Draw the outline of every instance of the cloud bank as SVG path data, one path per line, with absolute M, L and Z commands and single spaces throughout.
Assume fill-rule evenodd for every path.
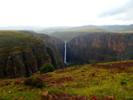
M 97 25 L 116 24 L 132 24 L 133 22 L 133 0 L 0 0 L 0 27 L 15 26 L 19 27 L 20 26 L 25 26 L 44 27 L 63 26 L 72 26 L 91 25 Z

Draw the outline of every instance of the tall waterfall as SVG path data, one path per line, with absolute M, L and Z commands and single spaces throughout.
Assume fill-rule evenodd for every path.
M 67 48 L 67 42 L 65 40 L 64 51 L 64 63 L 67 64 L 67 61 L 66 57 L 67 51 L 66 46 Z

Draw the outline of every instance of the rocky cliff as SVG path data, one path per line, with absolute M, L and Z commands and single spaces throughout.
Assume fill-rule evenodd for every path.
M 64 41 L 61 40 L 55 37 L 49 36 L 45 34 L 33 34 L 43 40 L 44 43 L 46 47 L 46 49 L 52 60 L 52 63 L 56 66 L 54 67 L 59 68 L 63 66 L 64 65 L 63 61 L 64 53 Z
M 42 34 L 37 34 L 33 32 L 19 31 L 0 31 L 0 77 L 13 77 L 24 76 L 28 76 L 35 72 L 39 70 L 40 67 L 44 64 L 48 63 L 52 63 L 53 64 L 55 68 L 62 68 L 64 65 L 63 61 L 64 53 L 64 41 L 61 40 L 57 38 Z M 107 33 L 92 33 L 85 35 L 81 35 L 72 39 L 71 41 L 67 42 L 67 62 L 70 63 L 77 63 L 75 64 L 82 63 L 89 63 L 103 61 L 123 60 L 126 59 L 133 59 L 133 34 Z
M 48 48 L 44 40 L 41 39 L 35 36 L 32 35 L 34 34 L 28 34 L 24 32 L 12 31 L 0 31 L 0 77 L 13 77 L 24 76 L 28 76 L 37 71 L 43 64 L 47 63 L 51 63 L 56 66 L 62 66 L 63 62 L 55 59 L 61 59 L 60 56 L 54 55 L 56 51 L 56 49 L 54 52 L 54 46 L 52 50 Z M 53 56 L 54 58 L 54 59 L 52 58 Z
M 124 59 L 133 59 L 133 34 L 129 34 L 111 33 L 90 33 L 90 34 L 79 36 L 73 39 L 67 43 L 67 61 L 70 63 L 89 63 L 99 61 L 108 61 Z

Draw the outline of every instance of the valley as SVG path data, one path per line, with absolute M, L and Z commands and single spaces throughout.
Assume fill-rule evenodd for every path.
M 133 0 L 0 0 L 0 100 L 133 100 Z
M 133 0 L 0 0 L 0 100 L 133 100 Z
M 88 34 L 84 34 L 74 37 L 70 40 L 63 40 L 63 38 L 56 37 L 49 35 L 35 32 L 31 31 L 16 31 L 14 30 L 10 31 L 6 31 L 2 30 L 4 31 L 0 31 L 0 100 L 133 100 L 133 94 L 132 90 L 133 82 L 133 33 L 123 33 L 101 32 L 93 32 Z

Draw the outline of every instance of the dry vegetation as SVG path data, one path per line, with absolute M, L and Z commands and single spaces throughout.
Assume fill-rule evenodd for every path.
M 75 65 L 69 68 L 57 70 L 56 71 L 45 74 L 36 73 L 33 77 L 37 77 L 40 79 L 42 79 L 45 84 L 44 88 L 39 88 L 27 86 L 26 87 L 23 83 L 25 79 L 26 78 L 10 79 L 1 79 L 0 82 L 0 100 L 45 100 L 46 98 L 49 100 L 100 100 L 133 100 L 133 61 L 125 61 L 121 62 L 116 62 L 100 63 L 92 65 L 87 64 L 83 65 Z

